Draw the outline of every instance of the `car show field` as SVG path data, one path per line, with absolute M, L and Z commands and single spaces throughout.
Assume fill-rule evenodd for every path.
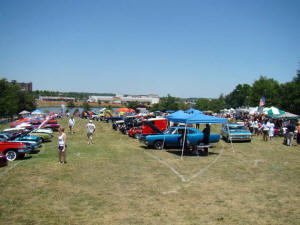
M 282 146 L 283 137 L 275 137 L 272 142 L 263 142 L 261 136 L 253 136 L 251 142 L 228 143 L 222 140 L 216 143 L 209 150 L 208 156 L 185 154 L 181 160 L 181 149 L 170 148 L 161 150 L 148 149 L 146 145 L 113 129 L 110 123 L 95 120 L 96 130 L 93 140 L 94 144 L 88 145 L 86 139 L 86 119 L 75 118 L 76 122 L 72 136 L 66 128 L 67 140 L 67 164 L 59 164 L 57 153 L 57 131 L 51 141 L 43 144 L 39 153 L 11 162 L 5 167 L 0 167 L 0 224 L 165 224 L 300 224 L 300 150 L 299 146 Z M 61 127 L 67 128 L 68 118 L 57 120 Z M 221 125 L 212 125 L 211 132 L 220 134 Z M 201 124 L 200 131 L 205 127 Z

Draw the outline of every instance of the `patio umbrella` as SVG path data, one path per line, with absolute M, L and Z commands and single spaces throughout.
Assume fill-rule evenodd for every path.
M 281 110 L 279 110 L 279 109 L 275 107 L 272 107 L 267 111 L 267 115 L 272 116 L 285 114 L 285 112 Z
M 115 111 L 120 112 L 125 112 L 123 113 L 128 112 L 135 112 L 135 110 L 127 108 L 120 108 Z
M 30 114 L 30 112 L 25 110 L 23 110 L 23 111 L 18 114 L 21 115 L 25 115 Z
M 39 110 L 37 109 L 35 110 L 30 114 L 35 115 L 39 115 L 44 114 Z

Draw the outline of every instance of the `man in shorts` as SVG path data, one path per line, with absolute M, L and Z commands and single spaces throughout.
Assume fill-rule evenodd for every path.
M 68 125 L 69 123 L 70 134 L 73 134 L 73 130 L 75 123 L 75 121 L 74 116 L 70 116 L 72 117 L 69 119 Z
M 92 143 L 93 145 L 92 138 L 95 131 L 95 127 L 96 129 L 95 125 L 94 125 L 92 120 L 91 119 L 87 125 L 86 124 L 87 132 L 87 136 L 88 144 Z

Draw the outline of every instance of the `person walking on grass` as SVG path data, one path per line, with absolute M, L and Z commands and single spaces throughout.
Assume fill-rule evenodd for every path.
M 275 127 L 275 125 L 272 120 L 269 124 L 269 121 L 267 125 L 269 128 L 269 138 L 271 142 L 272 140 L 273 139 L 275 130 L 274 131 Z
M 59 162 L 60 164 L 65 163 L 67 163 L 66 158 L 66 146 L 67 148 L 66 141 L 66 134 L 64 132 L 64 128 L 60 128 L 59 130 L 58 143 L 58 152 Z
M 69 123 L 70 134 L 73 134 L 73 128 L 75 124 L 75 120 L 73 114 L 69 120 L 68 125 Z
M 95 127 L 96 129 L 95 125 L 94 125 L 92 120 L 89 120 L 89 122 L 86 126 L 87 130 L 87 138 L 88 144 L 92 143 L 93 144 L 92 140 L 94 132 L 95 132 Z
M 262 125 L 263 137 L 263 141 L 268 141 L 269 132 L 269 128 L 265 120 Z
M 294 121 L 290 121 L 290 123 L 287 127 L 288 129 L 287 140 L 287 144 L 288 146 L 292 146 L 293 144 L 294 134 L 295 130 L 295 126 L 293 122 Z

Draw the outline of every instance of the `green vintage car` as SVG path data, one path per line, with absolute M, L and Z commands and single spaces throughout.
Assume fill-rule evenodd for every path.
M 227 123 L 229 124 L 225 124 L 222 128 L 221 133 L 222 138 L 228 142 L 233 141 L 247 141 L 251 142 L 252 136 L 251 132 L 249 132 L 245 126 L 235 123 Z
M 43 142 L 45 142 L 50 141 L 53 136 L 52 134 L 45 133 L 41 132 L 33 131 L 28 134 L 31 136 L 38 136 L 42 138 Z

